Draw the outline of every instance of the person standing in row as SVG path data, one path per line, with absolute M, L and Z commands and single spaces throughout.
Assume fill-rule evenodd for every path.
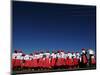
M 54 51 L 52 51 L 51 58 L 51 67 L 54 68 L 55 68 L 56 62 L 56 52 Z
M 66 60 L 68 68 L 68 69 L 72 69 L 73 63 L 72 53 L 70 52 L 68 52 L 68 59 Z
M 21 63 L 21 70 L 26 69 L 24 64 L 25 62 L 25 58 L 24 60 L 25 54 L 23 52 L 20 59 Z
M 14 69 L 15 70 L 17 66 L 15 65 L 17 56 L 17 51 L 16 49 L 12 55 L 12 69 Z
M 45 62 L 44 66 L 45 64 L 45 69 L 48 69 L 48 71 L 51 67 L 51 62 L 50 64 L 51 59 L 50 58 L 50 53 L 48 49 L 45 54 L 46 58 L 45 56 Z
M 91 49 L 87 50 L 89 51 L 89 63 L 90 67 L 95 66 L 96 62 L 95 58 L 95 54 L 93 50 Z
M 87 57 L 87 53 L 85 49 L 86 48 L 82 48 L 81 58 L 81 62 L 80 67 L 82 68 L 87 67 L 88 60 Z
M 30 59 L 29 61 L 29 55 L 27 54 L 23 54 L 22 57 L 24 57 L 23 64 L 22 64 L 25 69 L 29 69 L 29 63 Z
M 44 51 L 35 52 L 32 54 L 33 53 L 29 54 L 22 54 L 24 53 L 20 50 L 17 51 L 15 50 L 12 56 L 12 62 L 13 66 L 12 67 L 15 71 L 15 69 L 19 70 L 19 68 L 22 69 L 28 69 L 33 70 L 31 69 L 38 70 L 43 70 L 58 69 L 58 68 L 61 69 L 65 68 L 68 69 L 82 68 L 86 68 L 88 65 L 88 61 L 86 48 L 85 50 L 83 47 L 82 52 L 80 57 L 80 53 L 78 52 L 74 53 L 76 52 L 66 52 L 62 50 L 54 51 L 52 51 L 51 55 L 49 51 L 43 52 Z M 91 49 L 87 50 L 89 51 L 89 65 L 92 67 L 96 65 L 95 54 L 93 50 Z
M 43 56 L 44 52 L 42 51 L 40 51 L 39 56 L 38 67 L 39 65 L 40 70 L 43 69 L 43 62 L 44 64 L 43 60 Z
M 76 52 L 76 56 L 77 60 L 76 68 L 79 68 L 80 62 L 81 61 L 80 58 L 80 53 L 78 52 Z
M 60 50 L 58 50 L 56 56 L 57 56 L 56 61 L 56 68 L 60 68 L 62 63 L 61 64 L 61 59 Z
M 61 50 L 60 54 L 61 58 L 61 67 L 62 69 L 65 68 L 65 64 L 66 66 L 65 61 L 65 54 L 64 50 Z
M 74 52 L 72 52 L 72 57 L 73 61 L 72 68 L 76 68 L 76 66 L 78 63 L 76 56 L 76 53 Z

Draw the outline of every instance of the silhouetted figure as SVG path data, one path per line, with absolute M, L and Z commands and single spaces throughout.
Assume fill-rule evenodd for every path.
M 87 66 L 88 61 L 87 57 L 87 53 L 85 49 L 83 47 L 82 51 L 81 56 L 80 68 L 86 68 Z
M 87 50 L 89 51 L 89 66 L 91 67 L 95 67 L 96 65 L 96 61 L 94 53 L 95 52 L 91 49 Z

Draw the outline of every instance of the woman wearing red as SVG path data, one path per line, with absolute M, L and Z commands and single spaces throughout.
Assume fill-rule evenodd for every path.
M 56 56 L 54 51 L 52 51 L 51 58 L 51 67 L 54 68 L 55 68 L 56 60 Z
M 21 69 L 22 59 L 21 61 L 22 52 L 21 51 L 17 51 L 17 54 L 15 64 L 16 67 L 19 71 Z
M 67 61 L 68 65 L 68 69 L 72 69 L 73 64 L 72 53 L 68 52 L 68 57 Z
M 81 66 L 80 64 L 81 68 L 83 68 L 87 67 L 88 60 L 87 57 L 87 53 L 85 49 L 83 48 L 82 47 L 81 59 Z
M 33 56 L 32 65 L 35 71 L 36 70 L 38 69 L 38 53 L 36 52 L 34 52 Z
M 16 49 L 12 55 L 12 69 L 16 69 L 16 65 L 15 65 L 17 54 L 17 52 Z
M 89 51 L 89 63 L 90 67 L 96 66 L 96 61 L 94 51 L 91 49 L 87 50 Z
M 39 59 L 38 66 L 40 69 L 43 69 L 43 51 L 40 51 L 39 55 Z
M 76 53 L 73 52 L 73 68 L 76 68 L 78 64 L 78 60 L 76 56 Z
M 24 55 L 26 54 L 23 54 L 25 62 L 24 63 L 24 67 L 27 69 L 29 69 L 29 62 L 30 64 L 29 55 L 28 54 Z
M 45 61 L 45 67 L 46 69 L 50 69 L 51 68 L 51 64 L 50 60 L 51 62 L 50 56 L 50 52 L 48 51 L 46 51 L 45 56 L 46 54 Z
M 76 60 L 77 58 L 76 68 L 79 68 L 80 60 L 80 53 L 78 52 L 76 52 Z
M 65 68 L 65 54 L 64 50 L 61 50 L 60 55 L 61 53 L 61 67 L 62 69 Z

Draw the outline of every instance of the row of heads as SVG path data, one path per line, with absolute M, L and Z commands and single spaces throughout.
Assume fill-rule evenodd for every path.
M 35 52 L 28 54 L 30 55 L 43 53 L 52 53 L 50 52 L 54 53 L 58 53 L 62 52 L 67 53 L 73 53 L 71 54 L 76 53 L 76 54 L 80 52 L 76 52 L 72 51 L 74 52 L 67 51 L 67 52 L 64 50 L 55 50 L 49 51 L 51 50 L 47 50 L 45 51 L 41 50 L 39 51 L 33 51 Z M 21 53 L 25 55 L 23 51 L 21 50 L 15 50 L 14 53 Z M 83 48 L 80 50 L 85 51 L 88 49 Z M 88 50 L 90 50 L 89 48 Z

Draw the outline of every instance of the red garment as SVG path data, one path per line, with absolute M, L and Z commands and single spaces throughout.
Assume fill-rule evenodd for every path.
M 67 56 L 66 61 L 66 66 L 70 65 L 69 64 L 69 58 Z
M 74 60 L 72 58 L 68 58 L 67 56 L 66 61 L 66 66 L 69 67 L 75 66 L 74 65 Z
M 83 63 L 86 64 L 87 64 L 88 61 L 86 55 L 81 56 L 83 57 Z
M 33 59 L 32 62 L 32 66 L 34 67 L 38 67 L 38 60 L 37 59 Z
M 52 58 L 51 61 L 51 66 L 54 67 L 56 63 L 56 58 Z
M 50 59 L 49 58 L 45 58 L 45 66 L 46 68 L 50 68 L 51 66 Z
M 16 59 L 12 59 L 12 68 L 16 67 L 15 66 Z
M 24 66 L 28 68 L 32 65 L 29 64 L 31 64 L 31 60 L 26 60 L 24 65 L 26 65 Z
M 74 64 L 73 63 L 73 59 L 71 58 L 69 58 L 68 63 L 69 66 L 73 66 Z
M 32 60 L 30 60 L 29 63 L 29 67 L 32 68 L 33 67 L 32 62 Z
M 24 65 L 26 68 L 28 63 L 26 59 Z
M 77 58 L 73 58 L 73 61 L 74 65 L 78 65 L 78 59 Z
M 58 58 L 56 64 L 56 66 L 61 66 L 61 58 Z
M 16 67 L 21 67 L 21 60 L 20 59 L 16 59 L 15 64 Z
M 44 69 L 46 64 L 45 63 L 45 59 L 43 59 L 42 62 L 42 66 Z
M 22 62 L 26 60 L 21 60 L 21 68 L 25 67 L 25 62 Z
M 61 65 L 64 66 L 65 64 L 65 59 L 63 58 L 61 58 Z
M 43 58 L 40 58 L 39 61 L 38 65 L 39 67 L 43 67 Z
M 91 60 L 91 64 L 94 64 L 92 65 L 96 64 L 95 58 L 92 58 Z

